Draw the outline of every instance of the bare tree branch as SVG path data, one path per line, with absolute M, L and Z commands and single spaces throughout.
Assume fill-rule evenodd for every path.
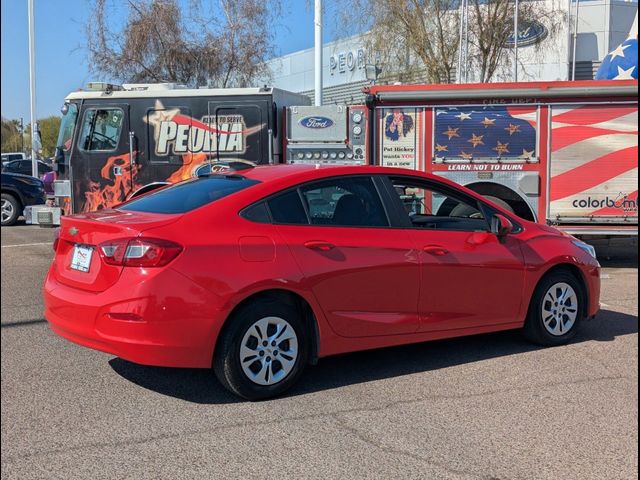
M 170 0 L 127 0 L 128 10 L 125 20 L 120 24 L 114 24 L 115 15 L 110 13 L 121 4 L 112 0 L 93 0 L 92 14 L 86 25 L 89 65 L 93 72 L 121 82 L 173 82 L 196 86 L 206 84 L 212 86 L 243 86 L 269 75 L 264 64 L 273 54 L 273 37 L 279 17 L 281 0 Z

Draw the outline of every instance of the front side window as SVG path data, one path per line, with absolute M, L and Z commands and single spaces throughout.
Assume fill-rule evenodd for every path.
M 441 186 L 427 182 L 399 177 L 391 179 L 394 190 L 402 204 L 404 212 L 407 216 L 412 227 L 423 229 L 469 231 L 488 231 L 488 224 L 478 202 L 474 199 L 445 186 Z
M 87 151 L 108 151 L 115 150 L 118 145 L 123 123 L 124 114 L 122 110 L 118 108 L 112 108 L 94 109 L 92 108 L 85 111 L 79 142 L 80 149 Z
M 78 106 L 74 103 L 68 103 L 63 110 L 65 112 L 62 118 L 57 142 L 56 146 L 67 152 L 71 149 L 76 122 L 78 114 Z

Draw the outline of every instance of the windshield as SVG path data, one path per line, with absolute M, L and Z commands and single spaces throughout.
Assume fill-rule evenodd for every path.
M 62 110 L 67 112 L 63 114 L 61 122 L 58 139 L 56 145 L 66 151 L 70 150 L 72 143 L 72 139 L 78 114 L 78 108 L 76 104 L 72 103 L 66 104 L 67 108 Z

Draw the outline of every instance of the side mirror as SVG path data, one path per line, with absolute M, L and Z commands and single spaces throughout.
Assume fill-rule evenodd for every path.
M 504 238 L 507 235 L 512 232 L 514 227 L 512 223 L 508 218 L 501 214 L 496 214 L 492 217 L 491 226 L 491 231 L 500 239 Z

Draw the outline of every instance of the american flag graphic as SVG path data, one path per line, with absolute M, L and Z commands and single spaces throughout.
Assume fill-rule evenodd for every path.
M 593 105 L 552 107 L 551 151 L 550 156 L 551 174 L 549 195 L 551 217 L 620 216 L 637 216 L 638 182 L 638 105 L 623 105 Z
M 478 159 L 504 159 L 528 161 L 535 161 L 537 157 L 536 146 L 536 133 L 537 109 L 529 107 L 488 106 L 484 107 L 437 108 L 435 114 L 434 157 L 441 159 L 469 160 Z
M 638 18 L 636 12 L 636 18 L 627 39 L 615 49 L 605 56 L 596 74 L 595 79 L 600 80 L 610 79 L 623 80 L 638 79 L 638 41 L 637 26 Z

